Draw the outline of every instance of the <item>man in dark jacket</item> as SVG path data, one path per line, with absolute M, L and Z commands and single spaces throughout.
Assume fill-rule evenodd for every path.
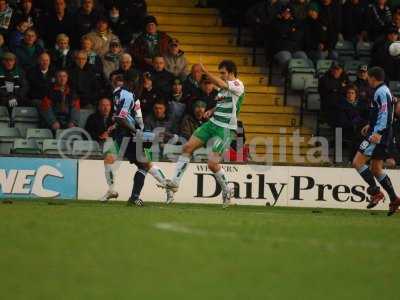
M 142 90 L 139 95 L 140 95 L 141 106 L 144 118 L 151 114 L 153 109 L 153 106 L 155 102 L 160 96 L 158 92 L 158 91 L 153 88 L 153 83 L 151 75 L 148 71 L 143 74 L 143 86 Z
M 327 49 L 335 49 L 341 30 L 342 22 L 342 8 L 338 1 L 330 0 L 321 0 L 321 9 L 319 17 L 322 23 L 326 28 L 328 38 L 328 42 Z
M 112 101 L 107 98 L 102 98 L 99 102 L 96 112 L 88 117 L 85 127 L 85 129 L 90 135 L 92 139 L 102 144 L 110 137 L 110 132 L 113 127 L 114 123 L 112 116 Z
M 81 37 L 90 32 L 94 28 L 98 18 L 99 18 L 99 12 L 95 9 L 95 5 L 94 0 L 83 0 L 82 5 L 76 13 L 74 17 L 73 44 L 76 48 L 79 46 Z
M 72 67 L 74 65 L 74 61 L 73 52 L 70 48 L 70 40 L 68 36 L 64 34 L 59 34 L 56 38 L 56 43 L 55 47 L 51 51 L 51 56 L 52 62 L 56 70 L 64 69 L 68 69 Z
M 191 69 L 191 71 L 189 75 L 185 81 L 183 83 L 183 91 L 184 95 L 194 99 L 199 97 L 201 93 L 200 85 L 203 73 L 202 70 L 201 66 L 198 64 L 194 64 Z
M 161 95 L 166 99 L 169 95 L 171 90 L 172 84 L 175 78 L 173 74 L 169 72 L 165 69 L 165 61 L 163 57 L 156 56 L 153 60 L 153 64 L 154 70 L 151 72 L 153 83 L 154 88 L 159 91 Z
M 42 53 L 38 60 L 38 64 L 29 70 L 27 74 L 27 78 L 30 87 L 28 95 L 32 104 L 39 104 L 46 95 L 48 95 L 52 87 L 55 82 L 55 69 L 51 65 L 50 55 L 46 53 Z
M 44 49 L 38 44 L 36 31 L 32 29 L 27 29 L 24 34 L 24 39 L 20 46 L 17 47 L 15 53 L 18 59 L 18 64 L 26 71 L 35 65 L 37 61 L 39 56 L 44 52 Z
M 361 65 L 357 73 L 357 78 L 354 82 L 354 85 L 357 87 L 358 91 L 358 95 L 359 101 L 361 101 L 365 103 L 369 106 L 369 104 L 373 96 L 374 92 L 373 88 L 369 85 L 368 80 L 368 66 L 366 65 Z
M 184 138 L 188 141 L 192 135 L 195 130 L 203 124 L 206 120 L 204 119 L 204 115 L 206 111 L 206 108 L 207 104 L 201 100 L 197 100 L 193 105 L 193 110 L 192 112 L 185 115 L 182 121 L 180 129 L 180 136 Z
M 272 29 L 274 53 L 274 58 L 282 68 L 286 69 L 288 62 L 293 58 L 300 58 L 307 59 L 307 54 L 303 51 L 304 35 L 303 27 L 293 18 L 292 13 L 290 6 L 283 6 L 280 13 L 276 19 L 271 25 Z
M 39 110 L 47 125 L 51 129 L 55 131 L 61 128 L 70 128 L 78 126 L 80 119 L 80 103 L 79 99 L 71 89 L 68 83 L 68 73 L 62 70 L 57 72 L 56 77 L 56 82 L 47 96 L 43 98 Z
M 390 25 L 392 20 L 392 16 L 390 8 L 387 4 L 387 0 L 376 0 L 375 3 L 371 3 L 368 7 L 365 18 L 365 29 L 367 34 L 370 41 L 374 41 L 381 37 L 385 34 L 385 29 Z
M 70 81 L 70 85 L 73 91 L 77 93 L 77 94 L 80 99 L 82 107 L 92 106 L 96 106 L 99 96 L 102 92 L 95 74 L 91 68 L 87 63 L 87 55 L 85 51 L 77 51 L 75 55 L 75 65 L 69 71 Z
M 344 94 L 344 89 L 349 81 L 347 76 L 342 66 L 338 62 L 333 62 L 331 68 L 326 73 L 326 74 L 319 79 L 318 92 L 319 90 L 321 101 L 321 111 L 326 118 L 326 120 L 330 126 L 334 127 L 336 123 L 336 119 L 338 111 L 339 102 L 342 98 Z
M 342 33 L 345 40 L 352 41 L 358 41 L 361 37 L 363 29 L 364 31 L 365 17 L 367 7 L 364 0 L 348 0 L 343 4 L 342 9 L 342 17 L 343 22 L 342 27 Z
M 0 67 L 0 105 L 7 106 L 11 108 L 20 105 L 18 106 L 31 105 L 25 102 L 26 98 L 25 98 L 29 88 L 28 82 L 26 81 L 25 76 L 22 70 L 17 67 L 16 62 L 16 56 L 10 52 L 5 52 L 2 58 L 2 63 Z
M 124 78 L 125 84 L 125 86 L 135 93 L 137 95 L 141 94 L 140 93 L 140 78 L 141 74 L 140 70 L 134 67 L 133 65 L 133 61 L 131 55 L 127 53 L 125 53 L 121 55 L 119 65 L 119 69 L 116 70 L 111 73 L 110 76 L 117 74 L 122 74 Z
M 160 98 L 154 102 L 152 114 L 148 115 L 145 119 L 144 123 L 146 131 L 152 131 L 157 128 L 162 128 L 165 130 L 162 134 L 162 137 L 164 137 L 164 141 L 170 139 L 173 135 L 177 133 L 177 127 L 178 125 L 172 115 L 169 111 L 168 106 L 168 102 Z

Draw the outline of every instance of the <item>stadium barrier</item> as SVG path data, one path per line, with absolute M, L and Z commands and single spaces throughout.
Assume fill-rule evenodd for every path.
M 0 199 L 37 198 L 51 198 L 67 200 L 72 200 L 77 198 L 77 186 L 78 164 L 78 160 L 60 159 L 30 158 L 8 157 L 0 157 Z
M 251 205 L 293 207 L 337 208 L 350 209 L 365 209 L 368 198 L 365 184 L 355 171 L 350 168 L 244 165 L 229 164 L 224 166 L 230 181 L 235 188 L 234 204 L 243 205 Z M 51 159 L 34 158 L 0 157 L 0 199 L 35 198 L 52 198 L 70 200 L 76 199 L 85 200 L 95 200 L 103 196 L 107 188 L 105 179 L 103 162 L 98 160 Z M 194 163 L 189 166 L 182 181 L 180 190 L 176 195 L 176 203 L 194 203 L 217 204 L 221 203 L 221 191 L 207 165 Z M 124 160 L 117 171 L 116 188 L 120 196 L 118 200 L 125 201 L 129 198 L 136 168 Z M 164 190 L 156 188 L 154 179 L 148 175 L 142 196 L 145 201 L 160 202 L 165 202 Z M 168 177 L 173 175 L 175 163 L 158 163 Z M 395 186 L 400 187 L 399 170 L 387 170 Z M 376 210 L 386 210 L 388 206 L 388 201 L 377 206 Z

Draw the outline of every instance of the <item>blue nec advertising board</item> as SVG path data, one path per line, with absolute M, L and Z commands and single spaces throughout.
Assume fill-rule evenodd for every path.
M 21 198 L 42 198 L 65 199 L 76 199 L 77 191 L 77 160 L 59 159 L 25 158 L 5 157 L 0 157 L 0 199 Z

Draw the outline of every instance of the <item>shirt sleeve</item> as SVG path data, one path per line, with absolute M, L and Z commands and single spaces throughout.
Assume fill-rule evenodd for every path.
M 376 100 L 378 107 L 378 115 L 376 123 L 373 130 L 373 133 L 380 133 L 387 128 L 389 114 L 388 107 L 390 105 L 389 101 L 390 101 L 389 95 L 385 94 L 381 94 L 377 96 L 377 100 Z
M 232 80 L 234 81 L 227 81 L 229 91 L 237 96 L 239 96 L 243 94 L 244 92 L 244 88 L 242 84 L 237 80 Z
M 123 102 L 123 104 L 118 114 L 117 113 L 117 117 L 125 119 L 127 119 L 130 113 L 130 110 L 132 106 L 134 99 L 133 100 L 133 95 L 124 91 L 122 91 L 121 94 L 121 98 Z

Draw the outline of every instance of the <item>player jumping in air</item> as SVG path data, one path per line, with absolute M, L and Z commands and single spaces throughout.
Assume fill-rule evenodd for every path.
M 219 65 L 220 78 L 213 75 L 202 66 L 203 71 L 210 81 L 216 85 L 220 90 L 218 94 L 217 105 L 213 110 L 206 112 L 206 117 L 210 117 L 210 120 L 205 123 L 195 131 L 183 148 L 182 154 L 178 159 L 174 176 L 171 180 L 167 180 L 166 189 L 175 193 L 178 189 L 179 185 L 184 173 L 188 166 L 192 155 L 195 150 L 206 145 L 211 149 L 208 158 L 208 167 L 214 174 L 217 181 L 222 189 L 223 206 L 228 207 L 233 191 L 228 185 L 227 178 L 223 169 L 220 164 L 221 156 L 230 145 L 233 136 L 237 129 L 237 119 L 244 97 L 244 84 L 237 78 L 237 69 L 235 63 L 231 61 L 224 60 Z
M 112 132 L 112 141 L 110 138 L 105 145 L 105 157 L 104 161 L 105 167 L 105 175 L 109 189 L 101 201 L 107 201 L 113 198 L 117 198 L 118 194 L 114 188 L 115 175 L 120 146 L 125 158 L 138 167 L 138 169 L 134 177 L 134 182 L 132 192 L 127 205 L 143 206 L 143 202 L 139 197 L 143 187 L 145 179 L 147 173 L 150 173 L 158 182 L 161 186 L 166 184 L 166 178 L 161 170 L 156 166 L 144 159 L 138 159 L 138 155 L 141 155 L 137 151 L 143 148 L 137 149 L 137 144 L 133 140 L 133 136 L 137 136 L 138 130 L 143 130 L 143 120 L 140 105 L 140 101 L 136 99 L 133 93 L 123 87 L 124 80 L 122 75 L 115 74 L 111 78 L 111 82 L 114 90 L 113 94 L 114 116 L 116 127 Z M 167 189 L 167 202 L 169 196 L 174 194 Z
M 390 91 L 384 82 L 385 78 L 385 74 L 383 69 L 379 67 L 373 67 L 368 72 L 369 78 L 368 80 L 371 87 L 375 89 L 375 93 L 371 103 L 370 123 L 361 131 L 366 138 L 361 144 L 357 153 L 353 161 L 353 165 L 357 170 L 361 177 L 366 181 L 369 186 L 367 191 L 371 198 L 370 202 L 366 208 L 370 209 L 374 207 L 385 197 L 381 191 L 375 180 L 375 177 L 380 184 L 386 191 L 390 198 L 390 202 L 388 216 L 393 215 L 398 209 L 400 205 L 400 201 L 395 192 L 391 181 L 388 175 L 383 171 L 383 164 L 387 154 L 387 149 L 391 139 L 392 134 L 391 130 L 393 117 L 393 99 Z M 366 166 L 370 159 L 370 167 Z

